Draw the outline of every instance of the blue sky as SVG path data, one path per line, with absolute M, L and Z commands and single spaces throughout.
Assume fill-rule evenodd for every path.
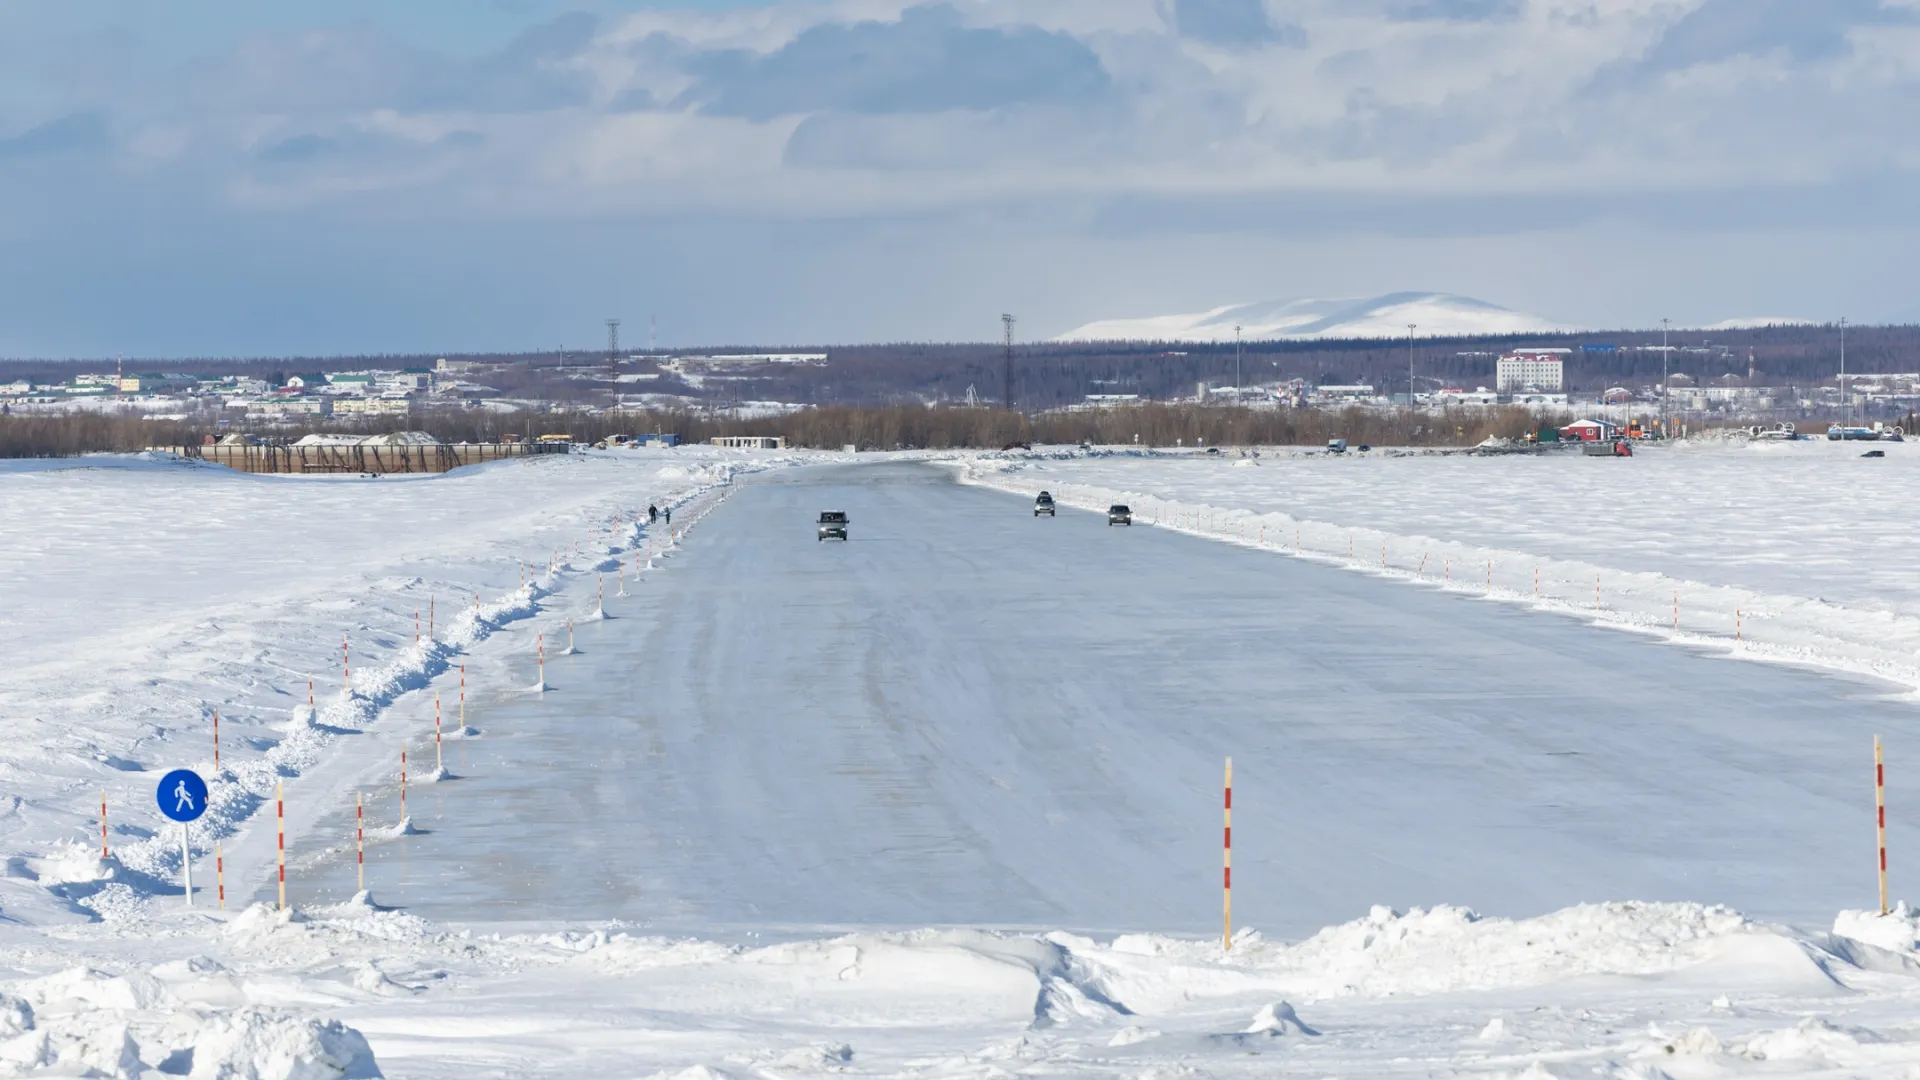
M 654 316 L 664 345 L 993 338 L 1002 310 L 1019 313 L 1023 335 L 1043 336 L 1092 320 L 1269 299 L 1429 289 L 1462 292 L 1568 323 L 1611 327 L 1763 316 L 1920 320 L 1908 283 L 1920 212 L 1910 195 L 1920 163 L 1920 0 L 688 0 L 342 0 L 262 4 L 237 0 L 11 0 L 0 13 L 0 296 L 0 356 L 191 356 L 587 346 L 618 316 L 636 341 Z

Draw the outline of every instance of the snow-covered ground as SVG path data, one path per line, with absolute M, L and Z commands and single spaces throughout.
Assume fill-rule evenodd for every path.
M 0 773 L 0 1075 L 407 1076 L 1908 1076 L 1920 1071 L 1920 919 L 1845 912 L 1873 895 L 1865 730 L 1886 730 L 1893 762 L 1896 892 L 1907 803 L 1901 704 L 1858 684 L 1778 667 L 1751 670 L 1588 627 L 1576 585 L 1598 568 L 1602 619 L 1658 633 L 1653 591 L 1681 591 L 1684 640 L 1735 649 L 1710 614 L 1719 597 L 1755 597 L 1759 640 L 1738 650 L 1905 678 L 1912 590 L 1897 541 L 1914 457 L 1813 444 L 1762 450 L 1685 447 L 1628 460 L 1401 458 L 971 457 L 959 467 L 974 482 L 1097 508 L 1115 500 L 1194 535 L 1109 531 L 1091 514 L 1035 522 L 1017 499 L 948 485 L 918 467 L 790 469 L 839 456 L 641 450 L 510 463 L 416 480 L 254 477 L 137 459 L 1 466 Z M 157 775 L 184 764 L 215 778 L 215 808 L 196 836 L 196 908 L 180 900 L 178 840 L 152 804 Z M 1203 929 L 1218 915 L 1218 760 L 1225 749 L 1244 770 L 1235 844 L 1241 929 L 1230 952 Z M 394 781 L 400 743 L 432 775 L 434 694 L 446 715 L 448 783 L 418 783 L 404 830 Z M 1375 578 L 1383 539 L 1390 570 L 1473 592 L 1475 568 L 1493 554 L 1495 607 Z M 292 912 L 274 912 L 274 785 L 287 791 Z M 352 793 L 367 793 L 369 897 L 353 897 Z M 816 544 L 807 518 L 826 499 L 854 514 L 854 543 Z M 674 506 L 681 536 L 635 522 L 649 501 Z M 216 910 L 209 847 L 222 840 L 228 910 Z M 99 860 L 98 799 L 105 789 L 113 857 Z M 353 693 L 339 687 L 341 636 L 352 648 Z M 221 710 L 222 771 L 212 770 L 212 709 Z M 1732 898 L 1760 919 L 1697 902 Z M 540 849 L 503 859 L 505 838 Z
M 1337 456 L 1308 451 L 1222 452 L 993 455 L 961 462 L 965 478 L 1026 496 L 1045 488 L 1070 505 L 1096 508 L 1127 501 L 1146 522 L 1503 600 L 1699 645 L 1725 645 L 1744 657 L 1817 665 L 1886 679 L 1920 690 L 1920 574 L 1910 556 L 1915 528 L 1903 508 L 1920 501 L 1920 444 L 1714 441 L 1645 447 L 1632 459 L 1586 458 L 1574 453 L 1490 457 L 1378 451 Z M 1867 449 L 1884 450 L 1885 459 L 1862 459 Z

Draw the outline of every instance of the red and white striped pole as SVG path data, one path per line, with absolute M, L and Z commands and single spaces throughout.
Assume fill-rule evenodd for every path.
M 101 857 L 103 861 L 110 858 L 110 854 L 108 842 L 108 827 L 107 796 L 104 788 L 101 793 L 100 810 Z
M 357 866 L 357 892 L 365 893 L 364 866 L 364 827 L 363 798 L 361 793 L 356 792 L 356 844 Z
M 214 767 L 217 774 L 220 770 L 220 755 L 219 718 L 218 712 L 215 708 L 212 713 L 214 748 Z
M 571 654 L 575 651 L 574 632 L 574 623 L 572 619 L 568 619 L 568 624 L 569 638 L 568 653 Z
M 417 647 L 421 640 L 421 627 L 419 613 L 417 609 L 413 613 L 415 625 L 415 643 Z
M 437 597 L 430 596 L 429 616 L 428 625 L 428 637 L 430 641 L 434 638 Z
M 224 910 L 224 865 L 222 848 L 220 843 L 216 840 L 216 873 L 218 904 L 219 908 Z
M 400 786 L 399 791 L 401 820 L 404 825 L 407 819 L 407 749 L 405 740 L 403 738 L 400 753 Z
M 349 637 L 343 635 L 343 685 L 344 691 L 349 697 L 351 694 L 350 669 Z
M 1223 949 L 1230 952 L 1232 935 L 1231 880 L 1231 820 L 1232 762 L 1229 756 L 1225 762 L 1223 856 Z
M 314 681 L 311 676 L 308 681 L 309 697 L 309 709 L 310 713 L 315 712 Z
M 1884 916 L 1889 912 L 1887 879 L 1886 818 L 1884 788 L 1884 767 L 1880 736 L 1874 736 L 1876 814 L 1876 823 L 1878 854 L 1878 878 L 1880 913 Z
M 538 632 L 537 640 L 538 656 L 538 680 L 537 687 L 542 694 L 545 688 L 544 683 L 544 632 Z
M 435 700 L 435 734 L 436 764 L 437 770 L 444 770 L 444 763 L 442 743 L 442 717 L 440 697 L 436 691 Z
M 280 910 L 286 910 L 285 856 L 284 797 L 282 783 L 276 782 L 276 811 L 278 870 L 278 898 Z
M 463 734 L 466 726 L 465 715 L 465 701 L 466 675 L 465 664 L 459 666 L 460 675 L 459 698 L 459 716 Z

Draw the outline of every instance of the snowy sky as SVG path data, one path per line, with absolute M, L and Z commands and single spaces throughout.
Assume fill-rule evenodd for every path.
M 806 0 L 651 3 L 644 0 L 189 0 L 7 0 L 0 16 L 0 355 L 229 354 L 591 345 L 618 316 L 631 343 L 657 315 L 662 344 L 993 338 L 1004 310 L 1033 338 L 1093 320 L 1267 299 L 1429 289 L 1461 292 L 1568 323 L 1611 327 L 1763 316 L 1920 320 L 1906 254 L 1916 246 L 1920 0 Z

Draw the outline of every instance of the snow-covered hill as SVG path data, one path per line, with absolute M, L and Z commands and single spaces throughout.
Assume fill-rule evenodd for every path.
M 1312 338 L 1335 339 L 1405 336 L 1410 322 L 1421 336 L 1494 335 L 1563 331 L 1571 328 L 1549 320 L 1468 297 L 1444 293 L 1404 292 L 1368 298 L 1302 299 L 1223 306 L 1202 313 L 1102 320 L 1084 325 L 1055 338 L 1060 341 L 1137 340 L 1197 341 L 1232 341 L 1237 325 L 1245 339 Z

